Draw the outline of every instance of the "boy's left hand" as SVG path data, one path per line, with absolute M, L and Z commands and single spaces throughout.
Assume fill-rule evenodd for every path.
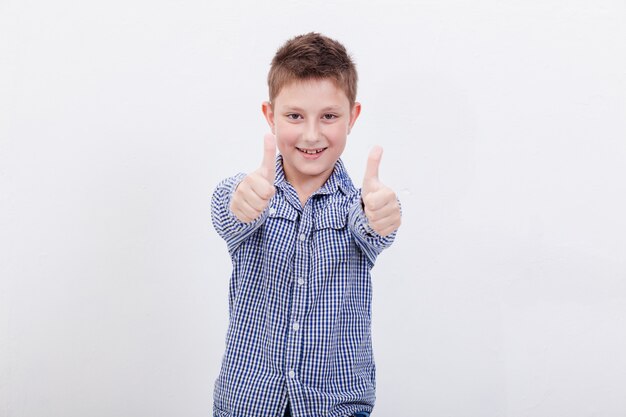
M 400 207 L 395 192 L 390 188 L 384 185 L 378 178 L 378 171 L 383 151 L 382 147 L 376 146 L 369 153 L 362 189 L 362 198 L 365 214 L 368 220 L 370 226 L 375 232 L 384 237 L 398 229 L 401 223 L 401 216 Z

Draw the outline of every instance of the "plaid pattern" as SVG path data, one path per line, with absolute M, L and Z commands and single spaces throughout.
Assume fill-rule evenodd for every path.
M 245 175 L 239 174 L 223 181 L 217 186 L 212 199 L 212 222 L 219 235 L 225 239 L 233 266 L 229 289 L 229 323 L 221 370 L 214 387 L 214 417 L 283 417 L 288 400 L 293 417 L 346 417 L 358 412 L 371 412 L 375 401 L 375 368 L 371 340 L 371 305 L 372 289 L 370 271 L 378 254 L 393 242 L 396 233 L 383 238 L 369 228 L 361 204 L 360 191 L 354 187 L 341 161 L 337 162 L 332 176 L 302 207 L 295 191 L 285 178 L 280 154 L 276 162 L 276 193 L 265 212 L 256 220 L 247 224 L 240 222 L 229 210 L 231 194 Z

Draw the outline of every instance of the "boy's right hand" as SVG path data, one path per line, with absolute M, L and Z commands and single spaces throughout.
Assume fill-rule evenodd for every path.
M 276 174 L 275 164 L 276 152 L 276 141 L 274 135 L 267 133 L 264 139 L 264 154 L 261 166 L 255 171 L 245 177 L 236 188 L 233 194 L 230 205 L 230 210 L 241 222 L 250 223 L 259 217 L 267 207 L 271 198 L 274 196 L 275 192 L 274 182 Z

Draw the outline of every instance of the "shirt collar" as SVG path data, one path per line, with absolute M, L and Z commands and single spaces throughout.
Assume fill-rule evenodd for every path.
M 332 174 L 322 186 L 313 195 L 324 194 L 334 194 L 338 189 L 346 195 L 347 195 L 357 192 L 347 172 L 341 159 L 338 159 L 336 163 Z M 286 179 L 282 162 L 282 155 L 279 154 L 276 159 L 276 170 L 275 187 L 282 188 L 288 185 L 291 186 Z

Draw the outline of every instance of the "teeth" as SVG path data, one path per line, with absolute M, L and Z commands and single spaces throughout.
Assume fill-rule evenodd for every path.
M 321 152 L 325 149 L 312 150 L 309 150 L 303 149 L 298 148 L 300 151 L 309 154 L 316 154 Z

